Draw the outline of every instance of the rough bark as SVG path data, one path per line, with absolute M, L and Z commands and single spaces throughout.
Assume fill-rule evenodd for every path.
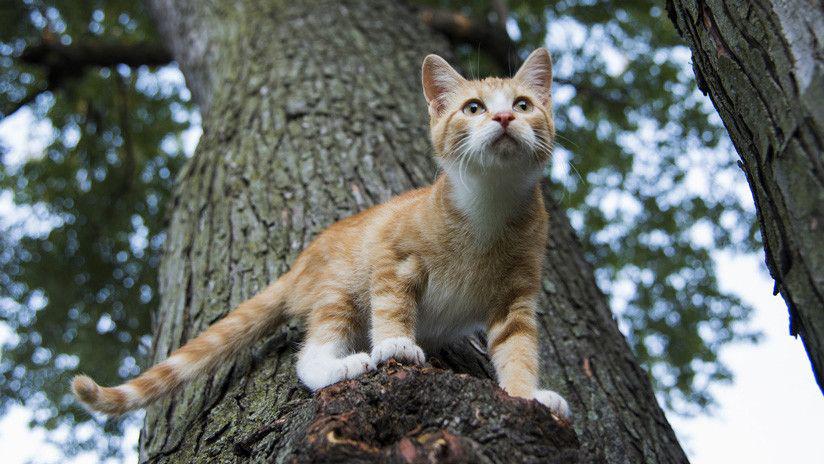
M 308 401 L 314 414 L 312 423 L 291 428 L 300 432 L 288 434 L 303 446 L 295 448 L 290 460 L 297 463 L 327 462 L 356 463 L 464 462 L 469 463 L 513 462 L 526 463 L 579 463 L 579 445 L 573 428 L 551 416 L 548 410 L 535 402 L 513 398 L 494 386 L 493 382 L 434 368 L 407 367 L 391 363 L 378 371 L 353 380 L 330 386 Z M 235 445 L 240 455 L 253 456 L 261 431 Z M 265 425 L 262 433 L 269 434 L 272 427 L 286 427 L 287 419 Z M 290 411 L 297 413 L 306 408 L 294 406 Z M 299 423 L 301 415 L 292 419 Z
M 824 7 L 820 1 L 753 0 L 749 1 L 714 0 L 669 0 L 668 9 L 672 20 L 693 51 L 693 65 L 700 89 L 711 98 L 723 121 L 741 158 L 740 165 L 747 177 L 756 205 L 770 274 L 775 280 L 775 292 L 780 292 L 789 309 L 791 335 L 801 335 L 820 388 L 824 391 L 824 228 Z
M 205 4 L 194 0 L 154 0 L 150 8 L 200 104 L 208 106 L 200 145 L 178 180 L 167 239 L 167 250 L 160 274 L 161 308 L 155 326 L 155 360 L 163 359 L 174 349 L 283 273 L 300 250 L 328 224 L 406 190 L 431 182 L 436 173 L 427 134 L 427 116 L 419 81 L 420 62 L 428 52 L 447 54 L 446 42 L 422 25 L 415 12 L 396 2 L 256 1 Z M 488 364 L 474 344 L 467 342 L 438 356 L 446 365 L 482 379 L 429 370 L 402 370 L 415 378 L 412 389 L 393 382 L 390 370 L 331 387 L 314 398 L 295 381 L 293 351 L 301 330 L 292 325 L 217 372 L 148 410 L 140 446 L 141 460 L 155 462 L 293 461 L 315 457 L 312 440 L 337 440 L 335 454 L 352 452 L 358 446 L 385 458 L 449 450 L 499 463 L 540 451 L 542 459 L 568 459 L 574 437 L 528 402 L 507 403 L 491 381 Z M 552 206 L 541 315 L 543 385 L 559 390 L 570 402 L 575 415 L 574 428 L 580 442 L 578 462 L 687 462 L 655 398 L 646 374 L 638 367 L 610 312 L 564 214 Z M 359 428 L 340 425 L 346 435 L 328 434 L 327 421 L 341 421 L 351 411 L 353 421 L 366 421 L 371 416 L 404 422 L 383 437 L 357 436 Z M 490 435 L 474 435 L 470 410 L 449 399 L 464 395 L 495 413 L 483 421 Z M 514 414 L 530 419 L 524 423 L 494 421 Z M 426 398 L 441 409 L 427 407 Z M 551 434 L 558 440 L 542 442 Z

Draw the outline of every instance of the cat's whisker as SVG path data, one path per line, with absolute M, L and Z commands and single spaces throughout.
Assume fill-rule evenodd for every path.
M 471 145 L 469 137 L 464 136 L 458 144 L 452 150 L 453 155 L 456 159 L 458 164 L 458 173 L 459 181 L 465 190 L 467 186 L 464 180 L 464 173 L 466 168 L 466 164 L 468 164 L 467 155 L 471 147 Z
M 459 161 L 458 170 L 459 180 L 463 188 L 466 189 L 467 187 L 463 177 L 464 167 L 464 161 L 466 160 L 466 156 L 464 156 L 463 152 L 462 152 L 458 159 Z
M 565 161 L 569 166 L 574 173 L 578 178 L 582 184 L 586 184 L 585 180 L 578 169 L 574 165 L 571 159 L 571 157 L 567 157 Z M 554 144 L 550 146 L 549 142 L 541 140 L 541 142 L 544 147 L 550 155 L 554 153 L 554 148 L 555 148 Z M 572 152 L 568 150 L 571 155 Z M 570 142 L 574 144 L 574 142 Z
M 558 141 L 563 141 L 567 142 L 573 146 L 576 149 L 580 150 L 580 146 L 571 139 L 565 137 L 558 133 L 557 134 L 556 132 L 555 137 Z M 556 143 L 558 143 L 557 140 Z

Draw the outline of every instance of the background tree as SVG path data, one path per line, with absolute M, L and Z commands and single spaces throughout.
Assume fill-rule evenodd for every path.
M 553 175 L 562 184 L 551 190 L 562 207 L 568 210 L 587 257 L 600 265 L 596 273 L 639 360 L 653 374 L 656 390 L 670 408 L 687 413 L 710 404 L 706 384 L 729 376 L 715 356 L 722 343 L 751 336 L 743 329 L 749 310 L 717 287 L 709 253 L 719 249 L 749 249 L 753 244 L 750 213 L 741 207 L 733 192 L 715 188 L 710 197 L 698 195 L 689 185 L 730 176 L 732 157 L 707 161 L 684 154 L 718 145 L 721 129 L 707 118 L 712 109 L 693 93 L 692 77 L 685 69 L 683 48 L 655 2 L 519 2 L 508 9 L 503 2 L 415 2 L 417 18 L 446 36 L 469 74 L 505 73 L 520 55 L 547 40 L 554 57 L 559 138 Z M 2 176 L 3 187 L 14 193 L 14 202 L 40 214 L 36 235 L 29 224 L 16 227 L 2 246 L 2 317 L 17 335 L 5 343 L 2 373 L 3 406 L 22 401 L 38 413 L 33 417 L 39 425 L 81 424 L 90 420 L 66 398 L 65 380 L 78 370 L 111 382 L 133 375 L 141 361 L 137 342 L 149 331 L 149 309 L 157 307 L 156 261 L 163 239 L 163 211 L 182 152 L 177 134 L 190 124 L 188 90 L 169 84 L 164 72 L 144 67 L 162 62 L 163 50 L 139 2 L 51 2 L 4 3 L 0 31 L 0 110 L 6 115 L 27 103 L 37 119 L 52 124 L 48 157 L 5 161 Z M 131 184 L 131 195 L 120 195 L 115 187 L 128 157 L 122 135 L 130 133 L 140 180 Z M 81 110 L 91 106 L 108 121 L 107 129 L 88 121 Z M 189 86 L 197 101 L 199 88 L 209 85 L 189 72 Z M 91 276 L 80 283 L 53 277 L 58 273 Z M 93 164 L 95 175 L 83 190 L 80 181 Z M 120 237 L 118 247 L 107 249 L 95 243 Z M 696 163 L 707 163 L 706 174 L 695 180 Z M 79 441 L 70 439 L 64 450 L 74 452 Z M 83 248 L 66 245 L 80 235 Z M 91 440 L 85 446 L 104 446 L 106 440 Z M 421 104 L 416 92 L 405 105 Z M 77 55 L 91 49 L 110 53 Z M 117 204 L 99 215 L 101 205 Z M 65 328 L 68 335 L 72 342 L 61 342 Z M 110 339 L 101 345 L 98 331 Z
M 693 50 L 693 63 L 699 87 L 711 97 L 741 157 L 740 166 L 747 176 L 756 204 L 769 270 L 776 283 L 775 292 L 780 292 L 789 307 L 790 335 L 801 336 L 819 386 L 824 392 L 824 232 L 824 114 L 821 103 L 824 99 L 824 10 L 819 2 L 805 1 L 791 5 L 773 1 L 748 2 L 745 9 L 736 2 L 723 1 L 701 2 L 669 0 L 668 7 L 670 17 Z

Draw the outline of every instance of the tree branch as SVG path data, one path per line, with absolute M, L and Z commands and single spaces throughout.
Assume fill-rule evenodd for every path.
M 165 47 L 155 42 L 121 43 L 98 41 L 85 41 L 70 45 L 65 45 L 49 42 L 45 42 L 26 48 L 19 57 L 20 61 L 27 64 L 46 67 L 50 70 L 66 73 L 78 73 L 89 67 L 105 67 L 121 64 L 132 66 L 146 65 L 151 66 L 163 65 L 172 61 L 172 57 Z
M 419 15 L 422 22 L 434 30 L 443 34 L 454 45 L 466 44 L 480 47 L 493 59 L 498 67 L 505 71 L 513 71 L 520 66 L 521 60 L 517 52 L 517 44 L 511 39 L 503 26 L 505 19 L 497 24 L 482 23 L 474 20 L 463 14 L 449 10 L 424 8 L 420 11 Z
M 134 67 L 143 65 L 156 66 L 167 64 L 172 61 L 172 56 L 162 45 L 154 42 L 122 43 L 99 41 L 87 41 L 69 45 L 64 45 L 50 41 L 45 41 L 39 44 L 27 47 L 17 59 L 22 63 L 43 68 L 46 76 L 46 85 L 37 90 L 32 90 L 21 100 L 12 104 L 3 114 L 0 121 L 30 103 L 42 92 L 58 89 L 68 79 L 80 77 L 88 68 L 109 67 L 120 64 Z
M 491 57 L 497 66 L 503 71 L 514 71 L 523 63 L 517 52 L 518 46 L 509 36 L 504 27 L 505 23 L 505 17 L 499 19 L 499 24 L 491 24 L 481 23 L 470 18 L 463 14 L 448 10 L 427 8 L 421 10 L 419 14 L 422 21 L 432 29 L 445 35 L 453 46 L 463 44 L 478 46 Z M 579 94 L 584 94 L 612 104 L 621 104 L 622 100 L 606 93 L 596 87 L 570 79 L 554 77 L 554 83 L 573 86 Z M 505 15 L 507 10 L 505 2 L 494 2 L 495 10 L 497 15 Z
M 505 29 L 508 16 L 509 16 L 509 9 L 506 0 L 492 0 L 491 2 L 492 10 L 496 13 L 498 25 L 503 29 Z
M 536 402 L 510 397 L 492 382 L 431 367 L 404 366 L 392 361 L 375 372 L 327 387 L 309 400 L 295 405 L 290 414 L 262 427 L 235 443 L 235 454 L 244 459 L 257 455 L 270 444 L 271 436 L 288 424 L 292 453 L 290 462 L 299 463 L 334 462 L 373 462 L 396 463 L 440 462 L 465 463 L 492 462 L 513 462 L 572 463 L 583 462 L 578 439 L 571 425 L 553 416 L 548 409 Z
M 16 102 L 11 102 L 7 105 L 2 105 L 5 107 L 0 110 L 0 122 L 6 117 L 14 113 L 23 107 L 29 104 L 35 100 L 38 95 L 49 89 L 47 87 L 42 89 L 30 89 L 22 99 Z M 7 108 L 4 106 L 8 106 Z

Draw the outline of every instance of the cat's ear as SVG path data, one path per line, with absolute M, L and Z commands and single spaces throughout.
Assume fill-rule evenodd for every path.
M 437 55 L 431 54 L 424 59 L 422 66 L 422 80 L 424 95 L 432 110 L 437 114 L 443 110 L 446 102 L 446 98 L 448 94 L 456 89 L 464 82 L 464 78 L 447 63 L 444 59 Z
M 545 107 L 549 102 L 551 94 L 552 66 L 552 62 L 549 52 L 544 48 L 538 48 L 531 53 L 517 72 L 513 79 L 521 81 L 534 89 L 539 94 L 542 103 Z

